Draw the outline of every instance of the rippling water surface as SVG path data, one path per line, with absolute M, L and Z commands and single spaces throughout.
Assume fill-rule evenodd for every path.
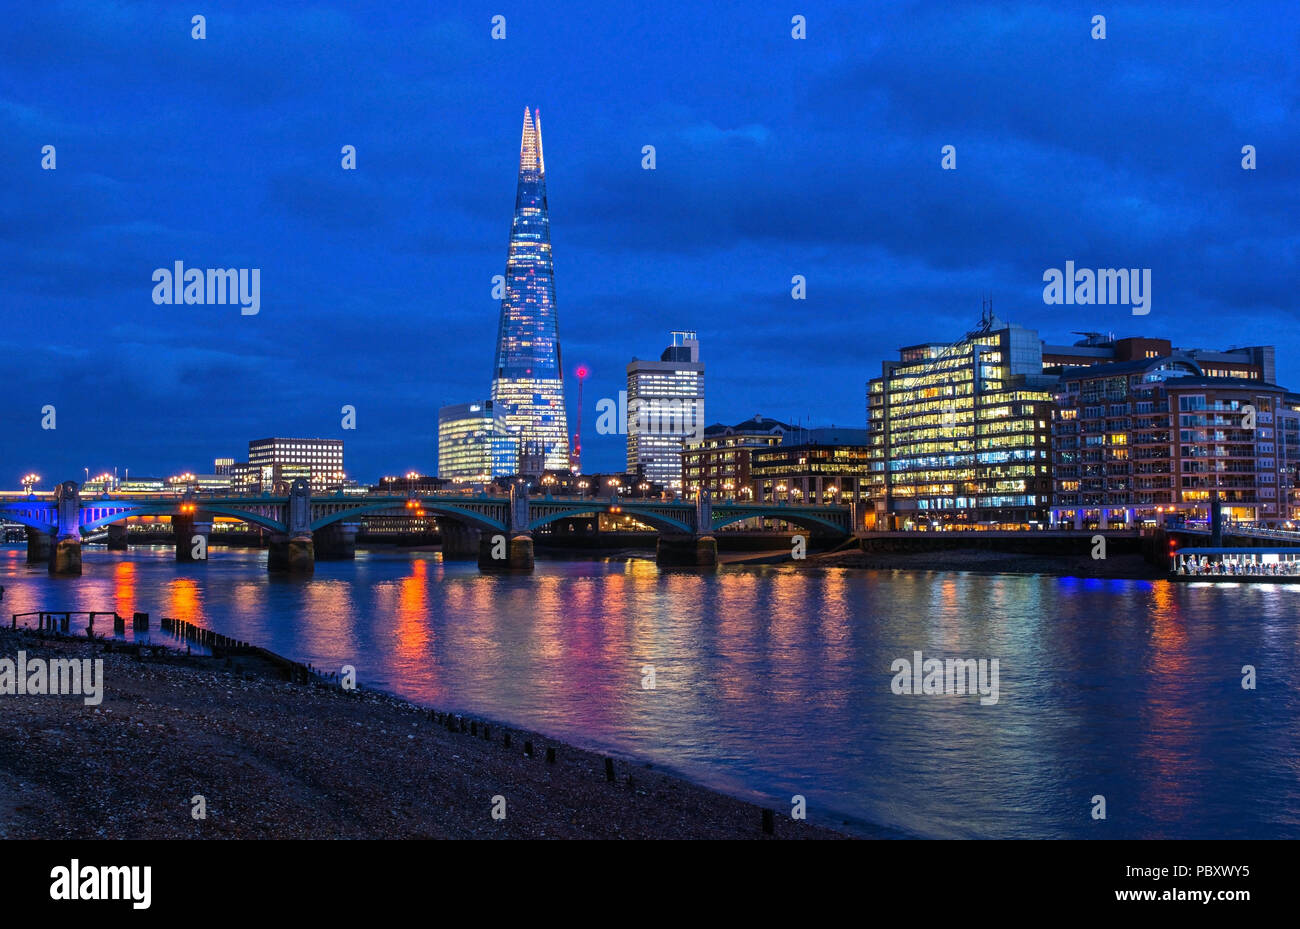
M 308 581 L 267 576 L 264 552 L 214 549 L 207 564 L 176 565 L 170 548 L 134 549 L 129 555 L 86 549 L 84 577 L 58 580 L 25 563 L 25 548 L 0 547 L 4 613 L 49 609 L 139 610 L 188 620 L 323 668 L 354 664 L 361 683 L 442 708 L 469 711 L 551 734 L 572 743 L 650 760 L 714 788 L 785 805 L 802 793 L 812 819 L 935 837 L 1300 837 L 1300 701 L 1296 696 L 1300 586 L 1217 586 L 1012 576 L 744 568 L 707 572 L 660 570 L 651 562 L 539 562 L 533 576 L 495 576 L 427 554 L 360 552 L 356 562 L 322 562 Z M 925 656 L 999 659 L 999 702 L 982 707 L 977 697 L 894 695 L 890 665 L 919 651 Z M 1092 821 L 1090 799 L 1106 797 L 1108 819 Z M 1242 667 L 1257 668 L 1258 689 L 1242 689 Z M 655 690 L 642 688 L 646 665 L 654 666 Z

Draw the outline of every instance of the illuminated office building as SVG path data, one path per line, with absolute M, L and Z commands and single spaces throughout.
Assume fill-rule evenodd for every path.
M 627 367 L 627 469 L 629 473 L 642 473 L 648 481 L 661 484 L 674 493 L 681 493 L 683 486 L 683 451 L 685 439 L 704 438 L 704 365 L 699 360 L 699 342 L 694 331 L 673 331 L 671 335 L 671 343 L 662 353 L 659 361 L 633 360 Z
M 478 483 L 490 482 L 494 477 L 515 474 L 519 469 L 519 452 L 518 435 L 507 431 L 506 418 L 491 400 L 483 402 L 443 406 L 439 411 L 438 450 L 438 477 L 444 480 Z
M 868 440 L 872 453 L 871 494 L 874 504 L 874 528 L 1012 528 L 1046 523 L 1052 487 L 1050 445 L 1055 378 L 1043 374 L 1042 344 L 1034 330 L 1003 323 L 989 313 L 979 328 L 954 343 L 928 343 L 900 349 L 900 360 L 883 362 L 882 375 L 867 384 Z
M 515 210 L 510 240 L 490 400 L 504 417 L 506 429 L 518 435 L 520 448 L 541 448 L 547 469 L 563 469 L 569 465 L 569 446 L 560 345 L 558 333 L 540 117 L 525 109 Z
M 343 462 L 343 441 L 317 438 L 267 438 L 249 442 L 248 467 L 256 476 L 255 492 L 270 493 L 300 477 L 308 480 L 314 493 L 322 493 L 342 484 L 344 479 Z M 232 473 L 232 484 L 239 475 Z
M 853 501 L 865 502 L 870 498 L 872 453 L 867 430 L 830 427 L 792 430 L 781 443 L 751 451 L 746 498 L 764 502 L 786 502 L 816 504 L 847 504 Z
M 682 473 L 683 487 L 687 496 L 694 497 L 699 491 L 707 491 L 716 499 L 735 498 L 743 500 L 752 499 L 753 490 L 750 486 L 750 469 L 751 457 L 756 449 L 764 449 L 779 445 L 792 434 L 798 431 L 796 427 L 756 414 L 750 419 L 733 426 L 714 424 L 706 427 L 701 438 L 689 438 L 684 441 L 682 453 L 683 466 Z

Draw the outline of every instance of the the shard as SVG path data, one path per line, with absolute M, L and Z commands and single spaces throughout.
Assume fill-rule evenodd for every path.
M 506 429 L 518 435 L 521 462 L 539 456 L 547 469 L 565 469 L 570 464 L 562 366 L 556 311 L 540 117 L 525 108 L 515 210 L 510 239 L 491 392 L 492 403 L 504 412 Z

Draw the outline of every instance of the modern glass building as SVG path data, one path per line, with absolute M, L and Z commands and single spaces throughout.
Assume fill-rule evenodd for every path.
M 502 299 L 491 398 L 496 409 L 504 416 L 506 430 L 518 435 L 520 448 L 541 448 L 547 469 L 563 469 L 569 465 L 568 435 L 561 356 L 556 311 L 540 117 L 525 108 L 516 201 L 508 254 L 504 295 Z
M 633 360 L 627 367 L 627 468 L 629 473 L 641 473 L 649 480 L 677 493 L 683 490 L 683 460 L 684 440 L 704 438 L 704 366 L 699 359 L 699 341 L 694 331 L 673 331 L 671 335 L 671 343 L 662 353 L 659 361 Z
M 929 343 L 900 349 L 900 360 L 883 362 L 882 376 L 868 382 L 868 441 L 872 449 L 872 497 L 875 502 L 876 528 L 1012 528 L 1047 522 L 1052 488 L 1050 447 L 1055 378 L 1043 375 L 1041 343 L 1036 331 L 1003 323 L 990 315 L 979 328 L 954 343 Z
M 472 482 L 487 482 L 498 476 L 516 474 L 519 467 L 519 447 L 518 436 L 507 431 L 505 415 L 490 401 L 444 406 L 439 410 L 438 477 L 445 480 Z

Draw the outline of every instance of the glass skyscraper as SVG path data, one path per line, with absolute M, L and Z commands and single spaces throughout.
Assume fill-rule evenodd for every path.
M 540 117 L 525 109 L 523 125 L 516 202 L 509 247 L 504 294 L 502 299 L 491 398 L 508 431 L 518 435 L 520 455 L 541 452 L 546 469 L 565 469 L 569 463 L 568 433 L 554 288 Z
M 438 477 L 445 479 L 472 482 L 487 482 L 498 476 L 513 475 L 519 471 L 518 438 L 506 431 L 503 417 L 491 401 L 444 406 L 439 410 L 438 461 Z

